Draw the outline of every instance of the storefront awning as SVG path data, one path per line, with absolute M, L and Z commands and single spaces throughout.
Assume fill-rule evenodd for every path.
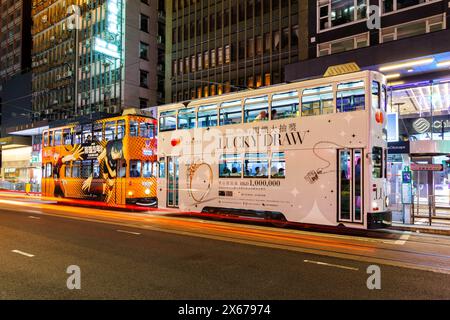
M 31 146 L 32 141 L 30 137 L 12 136 L 7 136 L 9 137 L 0 138 L 0 148 L 3 150 L 7 149 L 11 149 L 26 146 Z

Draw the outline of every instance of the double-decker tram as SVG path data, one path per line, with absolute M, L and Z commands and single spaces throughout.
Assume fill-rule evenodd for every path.
M 266 219 L 277 225 L 293 222 L 312 225 L 341 226 L 364 229 L 390 225 L 391 219 L 386 196 L 386 90 L 385 77 L 380 73 L 369 71 L 360 71 L 352 73 L 268 87 L 201 99 L 184 104 L 175 104 L 158 107 L 159 126 L 158 147 L 159 166 L 158 185 L 159 207 L 172 208 L 194 213 L 221 214 L 257 219 Z
M 42 192 L 43 196 L 71 199 L 93 200 L 107 206 L 121 207 L 132 206 L 157 206 L 156 194 L 157 146 L 156 133 L 157 121 L 134 109 L 127 109 L 119 116 L 83 123 L 79 122 L 62 127 L 52 128 L 43 133 L 42 161 L 43 165 Z

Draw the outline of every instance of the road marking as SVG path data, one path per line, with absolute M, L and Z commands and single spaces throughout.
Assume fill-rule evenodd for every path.
M 359 271 L 359 269 L 357 268 L 345 266 L 333 264 L 331 264 L 323 262 L 307 260 L 304 260 L 305 263 L 310 263 L 314 264 L 327 266 L 339 268 L 349 270 L 355 271 Z
M 28 257 L 35 257 L 33 256 L 35 255 L 31 254 L 18 250 L 12 250 L 13 253 L 15 253 Z
M 28 217 L 31 219 L 38 219 L 36 220 L 42 219 L 40 217 L 30 216 Z
M 131 234 L 135 235 L 139 235 L 142 233 L 128 231 L 124 230 L 117 230 L 117 232 Z

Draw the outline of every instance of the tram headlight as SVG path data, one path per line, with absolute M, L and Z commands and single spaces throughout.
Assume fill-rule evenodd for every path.
M 133 194 L 133 191 L 128 191 L 128 196 L 133 196 L 134 192 Z
M 388 196 L 386 196 L 385 199 L 385 204 L 386 208 L 388 208 L 390 204 L 390 201 Z
M 146 195 L 150 195 L 150 189 L 148 188 L 146 189 L 144 190 L 146 191 L 144 191 Z

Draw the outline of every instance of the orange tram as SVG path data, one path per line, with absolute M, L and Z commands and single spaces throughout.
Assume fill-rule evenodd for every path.
M 128 109 L 120 116 L 112 117 L 85 123 L 75 123 L 62 127 L 52 128 L 43 132 L 42 161 L 43 165 L 42 186 L 42 196 L 50 197 L 96 201 L 106 206 L 117 207 L 139 206 L 152 207 L 157 207 L 157 179 L 157 154 L 156 119 L 145 115 L 134 109 Z

